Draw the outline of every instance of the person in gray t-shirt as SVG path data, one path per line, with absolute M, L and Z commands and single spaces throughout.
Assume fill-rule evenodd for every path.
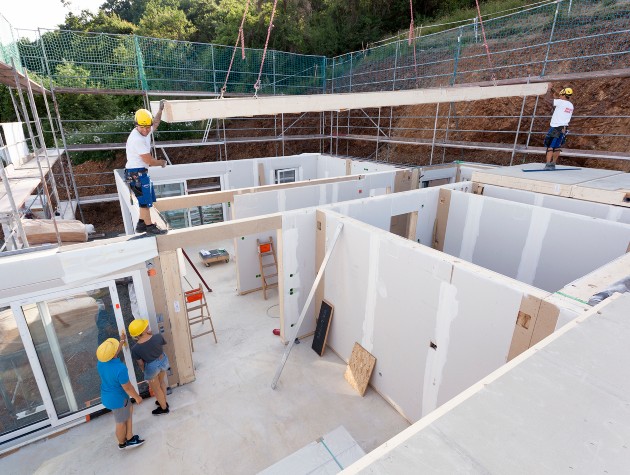
M 170 365 L 167 356 L 163 350 L 163 346 L 167 343 L 161 334 L 153 335 L 150 329 L 148 320 L 144 319 L 134 319 L 129 326 L 129 333 L 136 341 L 136 345 L 131 348 L 132 357 L 137 361 L 139 366 L 144 372 L 144 377 L 148 382 L 151 389 L 156 397 L 156 403 L 160 406 L 151 412 L 156 415 L 168 414 L 170 412 L 168 402 L 166 401 L 167 375 L 167 371 Z

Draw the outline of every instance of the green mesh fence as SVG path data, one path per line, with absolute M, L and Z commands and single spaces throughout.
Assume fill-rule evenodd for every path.
M 335 57 L 328 61 L 327 92 L 340 92 L 402 89 L 432 87 L 501 79 L 626 68 L 630 66 L 630 1 L 598 0 L 562 0 L 483 22 L 490 55 L 489 61 L 486 53 L 480 24 L 476 20 L 456 28 L 419 37 L 410 45 L 406 39 Z
M 19 71 L 22 72 L 22 66 L 19 53 L 18 46 L 15 40 L 16 36 L 10 23 L 0 14 L 0 61 L 8 65 L 14 64 Z
M 475 19 L 456 28 L 417 37 L 411 44 L 405 39 L 330 58 L 273 51 L 267 52 L 262 73 L 260 94 L 291 94 L 410 89 L 533 76 L 624 68 L 629 67 L 630 35 L 630 0 L 561 0 L 483 21 L 491 60 L 487 57 L 480 23 Z M 100 34 L 66 31 L 45 31 L 38 41 L 14 41 L 10 24 L 0 16 L 0 57 L 10 65 L 10 58 L 21 59 L 21 64 L 41 76 L 50 75 L 57 87 L 219 93 L 224 84 L 234 47 L 186 42 L 126 35 Z M 236 53 L 226 90 L 230 94 L 253 94 L 263 54 L 262 49 L 245 49 L 244 59 L 239 48 Z
M 56 87 L 165 91 L 176 91 L 220 93 L 226 77 L 234 47 L 126 35 L 98 34 L 60 30 L 43 32 L 40 41 L 32 43 L 26 42 L 19 44 L 23 62 L 29 69 L 41 74 L 50 74 Z M 302 55 L 268 50 L 261 77 L 261 94 L 298 94 L 324 92 L 325 88 L 326 58 L 322 56 Z M 245 49 L 245 60 L 239 48 L 236 53 L 226 89 L 227 93 L 253 94 L 261 63 L 263 49 Z

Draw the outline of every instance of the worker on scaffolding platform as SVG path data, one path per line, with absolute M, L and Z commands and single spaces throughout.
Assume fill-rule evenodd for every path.
M 565 87 L 559 93 L 560 98 L 554 98 L 550 88 L 544 98 L 551 100 L 554 107 L 554 111 L 550 123 L 550 128 L 545 138 L 544 143 L 546 150 L 546 161 L 545 170 L 555 170 L 555 164 L 557 163 L 562 147 L 566 141 L 566 136 L 568 132 L 568 126 L 571 119 L 574 108 L 573 104 L 569 100 L 574 91 L 569 87 Z
M 164 105 L 164 99 L 160 103 L 159 109 L 154 118 L 151 112 L 145 109 L 138 109 L 135 114 L 135 125 L 126 142 L 126 154 L 127 160 L 125 170 L 125 177 L 131 189 L 138 201 L 140 218 L 135 228 L 135 232 L 157 235 L 166 234 L 167 230 L 159 228 L 151 219 L 150 209 L 156 200 L 152 182 L 149 177 L 147 167 L 152 166 L 166 167 L 166 161 L 153 158 L 151 154 L 151 135 L 159 126 Z

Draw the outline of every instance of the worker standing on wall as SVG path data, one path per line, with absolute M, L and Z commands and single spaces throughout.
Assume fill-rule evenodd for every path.
M 113 412 L 116 427 L 115 431 L 119 449 L 124 450 L 142 445 L 145 441 L 138 436 L 133 434 L 132 418 L 133 408 L 130 398 L 134 398 L 137 405 L 141 403 L 142 399 L 129 380 L 127 367 L 118 357 L 126 338 L 125 332 L 121 332 L 121 339 L 109 338 L 99 345 L 96 351 L 98 361 L 97 368 L 101 381 L 101 403 Z
M 554 98 L 551 89 L 546 93 L 545 98 L 551 101 L 554 107 L 554 111 L 550 123 L 550 128 L 545 138 L 544 143 L 546 150 L 546 161 L 545 170 L 555 170 L 555 165 L 558 161 L 562 146 L 566 141 L 566 136 L 568 132 L 568 127 L 574 109 L 573 105 L 569 100 L 574 91 L 569 87 L 565 87 L 559 93 L 560 98 Z
M 148 166 L 166 166 L 166 161 L 153 158 L 151 154 L 151 134 L 156 130 L 160 123 L 165 100 L 162 100 L 155 118 L 147 109 L 138 109 L 135 114 L 135 125 L 126 142 L 126 154 L 127 160 L 125 168 L 125 178 L 138 201 L 140 209 L 140 218 L 135 228 L 135 232 L 156 235 L 166 234 L 167 230 L 158 228 L 156 224 L 152 223 L 150 209 L 156 200 L 153 185 L 148 174 Z

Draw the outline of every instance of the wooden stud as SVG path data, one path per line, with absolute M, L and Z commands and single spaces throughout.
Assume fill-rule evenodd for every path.
M 258 176 L 259 186 L 263 186 L 266 185 L 265 174 L 264 163 L 258 163 Z
M 433 236 L 433 243 L 432 247 L 437 250 L 443 251 L 447 225 L 450 205 L 451 194 L 451 190 L 442 188 L 439 192 L 438 206 Z
M 516 318 L 515 327 L 507 359 L 509 361 L 531 347 L 531 342 L 534 329 L 542 301 L 542 298 L 534 295 L 524 295 Z

